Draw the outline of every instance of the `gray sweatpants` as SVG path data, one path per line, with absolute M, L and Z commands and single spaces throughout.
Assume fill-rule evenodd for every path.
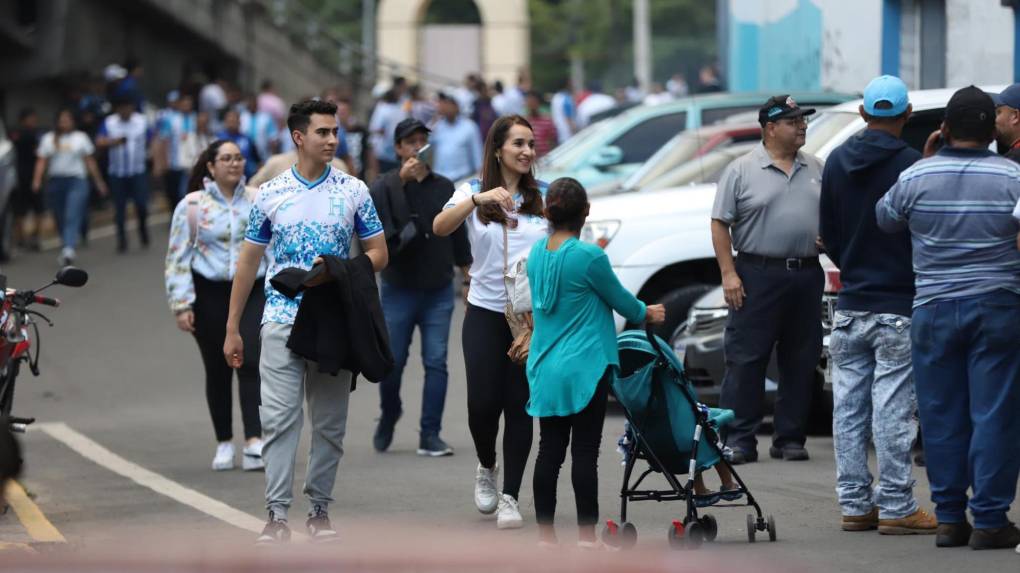
M 293 484 L 295 460 L 304 418 L 302 403 L 306 396 L 312 429 L 308 467 L 303 491 L 313 507 L 319 505 L 325 510 L 330 502 L 339 463 L 343 455 L 343 440 L 345 435 L 352 373 L 343 370 L 336 376 L 318 372 L 316 363 L 301 358 L 286 347 L 292 325 L 267 322 L 261 329 L 261 403 L 260 411 L 264 438 L 263 455 L 266 477 L 266 507 L 279 519 L 285 519 L 293 500 Z

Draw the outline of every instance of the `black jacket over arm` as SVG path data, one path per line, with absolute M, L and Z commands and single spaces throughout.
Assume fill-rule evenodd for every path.
M 454 266 L 468 266 L 472 261 L 466 227 L 462 225 L 448 237 L 436 236 L 432 231 L 433 220 L 441 211 L 454 192 L 454 185 L 444 177 L 431 173 L 421 182 L 413 181 L 405 184 L 399 177 L 399 170 L 392 170 L 380 176 L 371 186 L 370 192 L 383 226 L 389 252 L 389 266 L 381 273 L 384 281 L 395 286 L 411 289 L 435 289 L 448 285 L 453 278 Z M 414 225 L 413 235 L 407 228 L 409 222 Z
M 312 271 L 295 268 L 284 269 L 271 278 L 271 283 L 281 294 L 293 298 L 304 292 L 287 345 L 290 350 L 304 358 L 318 363 L 318 371 L 335 375 L 342 369 L 353 372 L 352 391 L 357 374 L 361 374 L 370 381 L 379 382 L 389 374 L 394 365 L 371 260 L 363 254 L 353 259 L 343 259 L 333 256 L 323 256 L 325 271 L 334 280 L 308 289 L 303 285 Z

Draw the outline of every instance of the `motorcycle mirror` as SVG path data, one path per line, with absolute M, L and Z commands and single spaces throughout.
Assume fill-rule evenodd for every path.
M 58 271 L 55 277 L 55 283 L 71 287 L 80 287 L 85 285 L 88 280 L 88 273 L 81 269 L 71 266 L 65 266 Z

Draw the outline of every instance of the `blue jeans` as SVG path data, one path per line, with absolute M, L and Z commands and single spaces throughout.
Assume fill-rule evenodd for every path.
M 148 177 L 145 173 L 137 175 L 125 177 L 109 176 L 109 185 L 115 208 L 115 221 L 117 232 L 118 246 L 126 246 L 126 209 L 129 201 L 133 202 L 138 220 L 139 226 L 139 232 L 143 244 L 148 244 L 148 235 L 146 223 L 149 194 Z
M 1020 323 L 1020 295 L 1002 289 L 992 293 L 953 300 L 936 301 L 914 308 L 912 330 L 913 364 L 929 480 L 937 519 L 941 523 L 965 522 L 968 503 L 967 489 L 972 489 L 969 505 L 976 528 L 997 528 L 1008 524 L 1007 513 L 1015 495 L 1020 465 L 1020 339 L 1017 328 Z
M 836 311 L 830 341 L 834 401 L 833 428 L 838 499 L 844 516 L 865 516 L 877 505 L 881 519 L 900 519 L 918 510 L 913 494 L 911 450 L 917 431 L 914 415 L 916 400 L 912 376 L 910 330 L 912 318 L 893 314 L 879 314 L 863 311 Z M 868 448 L 873 440 L 878 468 L 878 487 L 872 492 L 873 477 L 868 469 Z
M 89 190 L 88 182 L 85 178 L 77 177 L 58 177 L 49 178 L 46 189 L 48 207 L 53 215 L 64 247 L 73 248 L 77 246 L 88 202 Z
M 393 421 L 403 412 L 400 394 L 402 374 L 407 361 L 413 333 L 416 325 L 420 331 L 422 357 L 425 373 L 420 426 L 422 435 L 436 435 L 440 432 L 448 381 L 447 358 L 448 342 L 454 304 L 454 291 L 452 283 L 436 289 L 409 289 L 398 287 L 383 281 L 381 285 L 381 300 L 395 363 L 393 371 L 379 386 L 383 418 Z

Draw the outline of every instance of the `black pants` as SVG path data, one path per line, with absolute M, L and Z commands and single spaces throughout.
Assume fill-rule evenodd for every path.
M 734 410 L 735 419 L 726 432 L 728 445 L 754 451 L 757 443 L 755 433 L 763 417 L 766 371 L 772 352 L 775 347 L 780 378 L 775 403 L 773 445 L 782 447 L 788 444 L 801 445 L 805 444 L 805 427 L 811 402 L 816 368 L 820 359 L 822 338 L 821 315 L 821 298 L 824 286 L 824 273 L 819 265 L 809 265 L 797 270 L 737 258 L 736 269 L 747 294 L 741 309 L 730 312 L 725 332 L 724 347 L 726 370 L 720 396 L 721 407 Z
M 609 384 L 609 376 L 600 381 L 590 402 L 583 410 L 573 415 L 561 417 L 544 417 L 539 419 L 540 433 L 539 451 L 536 459 L 533 485 L 537 520 L 541 524 L 552 524 L 554 520 L 557 485 L 560 468 L 565 460 L 568 443 L 570 447 L 572 461 L 571 476 L 576 505 L 578 525 L 583 526 L 596 524 L 599 515 L 598 494 L 598 458 L 606 409 Z
M 231 282 L 211 281 L 193 272 L 196 297 L 194 305 L 195 323 L 194 335 L 200 350 L 206 374 L 206 396 L 217 440 L 221 442 L 232 440 L 232 387 L 233 371 L 226 362 L 223 353 L 231 287 Z M 242 315 L 240 330 L 244 346 L 244 358 L 242 367 L 238 370 L 239 394 L 245 438 L 261 437 L 262 432 L 259 415 L 260 397 L 259 354 L 260 345 L 259 330 L 265 299 L 263 280 L 257 280 Z
M 512 339 L 509 327 L 503 314 L 484 309 L 468 304 L 462 334 L 467 380 L 469 425 L 479 461 L 483 467 L 490 468 L 496 463 L 496 441 L 499 431 L 499 423 L 501 414 L 505 424 L 503 435 L 504 477 L 503 492 L 517 499 L 531 447 L 533 435 L 533 421 L 525 409 L 530 394 L 524 367 L 513 363 L 507 355 Z

